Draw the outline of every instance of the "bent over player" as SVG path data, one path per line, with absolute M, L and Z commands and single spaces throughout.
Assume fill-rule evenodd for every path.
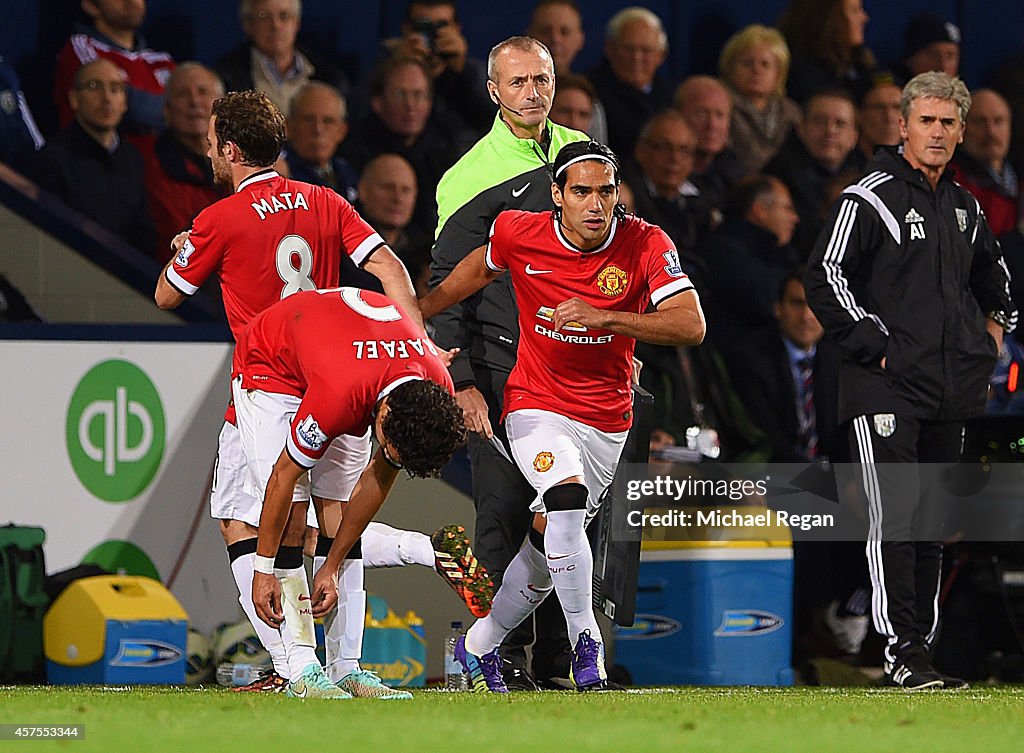
M 284 633 L 290 676 L 288 694 L 301 697 L 345 698 L 367 684 L 356 676 L 333 684 L 316 660 L 312 609 L 322 605 L 321 614 L 334 606 L 341 560 L 377 512 L 403 466 L 411 475 L 436 476 L 465 438 L 462 412 L 455 402 L 445 362 L 422 328 L 388 297 L 348 287 L 294 294 L 255 317 L 239 337 L 234 357 L 232 390 L 245 465 L 247 492 L 263 501 L 252 583 L 252 599 L 260 619 Z M 340 436 L 360 436 L 372 429 L 380 446 L 361 474 L 326 561 L 317 574 L 320 587 L 312 601 L 301 560 L 289 566 L 277 557 L 289 515 L 304 515 L 309 492 L 296 494 L 296 487 L 319 484 L 324 476 L 337 472 L 331 457 Z M 386 689 L 389 698 L 410 697 L 408 693 Z
M 337 287 L 342 254 L 380 279 L 385 292 L 419 322 L 419 313 L 409 276 L 401 262 L 350 204 L 332 190 L 281 177 L 272 168 L 285 142 L 285 118 L 264 94 L 249 91 L 230 94 L 215 101 L 208 129 L 209 155 L 216 180 L 234 193 L 198 214 L 190 231 L 179 234 L 173 242 L 175 256 L 158 280 L 155 298 L 161 308 L 175 308 L 215 273 L 219 278 L 228 322 L 235 339 L 254 316 L 295 291 Z M 211 498 L 211 515 L 219 521 L 243 609 L 274 663 L 274 671 L 243 688 L 255 691 L 280 691 L 290 676 L 283 637 L 258 619 L 250 597 L 261 501 L 244 493 L 242 457 L 233 407 L 229 407 L 220 435 Z M 325 624 L 328 670 L 336 681 L 358 670 L 365 611 L 361 550 L 357 545 L 349 554 L 342 580 L 348 596 Z M 460 562 L 445 551 L 435 552 L 427 535 L 381 527 L 382 533 L 369 534 L 366 548 L 374 562 L 396 566 L 410 559 L 433 565 L 470 605 L 486 612 L 490 595 L 479 589 L 468 595 Z M 369 458 L 369 435 L 344 438 L 345 450 L 335 461 L 335 470 L 311 490 L 323 518 L 314 565 L 319 564 L 330 547 L 330 538 L 358 475 Z M 306 521 L 296 518 L 286 535 L 282 560 L 287 563 L 301 562 Z M 456 540 L 450 526 L 437 533 L 449 535 L 435 548 L 466 552 L 469 542 Z M 369 692 L 379 696 L 383 687 L 373 682 Z
M 703 338 L 706 326 L 695 289 L 680 267 L 677 251 L 665 232 L 618 209 L 619 163 L 611 149 L 592 141 L 571 143 L 560 150 L 554 163 L 551 193 L 556 210 L 538 213 L 509 210 L 497 216 L 488 245 L 468 255 L 439 286 L 420 302 L 427 318 L 477 290 L 508 270 L 518 304 L 521 338 L 516 361 L 505 388 L 503 418 L 515 462 L 536 491 L 534 529 L 509 566 L 487 617 L 475 622 L 455 650 L 475 689 L 507 692 L 496 647 L 554 587 L 561 602 L 573 648 L 570 673 L 578 690 L 607 688 L 603 647 L 592 604 L 593 556 L 584 530 L 612 479 L 632 420 L 631 401 L 632 356 L 636 339 L 659 344 L 698 344 Z

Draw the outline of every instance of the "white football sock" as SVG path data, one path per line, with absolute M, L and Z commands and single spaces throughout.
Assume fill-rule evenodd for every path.
M 350 673 L 359 670 L 359 660 L 361 656 L 366 610 L 366 596 L 363 573 L 364 565 L 362 559 L 345 559 L 339 573 L 338 586 L 339 598 L 337 607 L 329 612 L 324 618 L 326 672 L 332 682 L 337 682 Z M 324 563 L 326 557 L 318 556 L 313 559 L 314 575 Z
M 254 552 L 241 555 L 230 562 L 231 568 L 239 593 L 239 601 L 245 614 L 262 644 L 269 654 L 277 674 L 287 679 L 290 677 L 284 642 L 279 630 L 268 626 L 257 614 L 252 599 L 253 564 L 255 556 Z
M 544 539 L 548 569 L 566 618 L 570 643 L 574 645 L 580 633 L 588 629 L 595 640 L 600 640 L 600 631 L 594 614 L 592 601 L 593 587 L 593 555 L 584 530 L 586 511 L 581 509 L 548 512 Z
M 505 570 L 501 585 L 493 599 L 491 611 L 487 616 L 476 621 L 467 633 L 466 646 L 468 651 L 478 656 L 490 652 L 502 642 L 508 634 L 534 611 L 552 590 L 552 583 L 544 556 L 527 540 Z
M 304 567 L 294 569 L 275 569 L 275 575 L 281 583 L 281 604 L 284 615 L 281 631 L 287 653 L 290 676 L 293 680 L 300 677 L 303 669 L 311 663 L 319 664 L 315 651 L 316 644 L 314 623 L 312 615 L 310 591 Z
M 416 531 L 400 530 L 379 522 L 371 522 L 361 536 L 364 567 L 371 568 L 400 567 L 409 564 L 417 564 L 433 568 L 435 563 L 434 550 L 428 535 Z

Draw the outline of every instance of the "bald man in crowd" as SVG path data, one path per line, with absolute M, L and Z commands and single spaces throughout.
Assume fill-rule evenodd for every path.
M 830 178 L 856 166 L 855 160 L 851 155 L 858 141 L 858 132 L 855 106 L 847 91 L 839 89 L 816 92 L 806 103 L 802 119 L 784 143 L 778 154 L 765 166 L 764 173 L 779 177 L 791 192 L 800 221 L 794 240 L 794 244 L 804 260 L 813 246 L 822 226 L 821 205 Z
M 419 296 L 425 295 L 432 238 L 429 233 L 419 232 L 411 224 L 417 199 L 418 189 L 415 170 L 403 156 L 387 152 L 371 160 L 362 172 L 358 184 L 359 199 L 356 206 L 360 214 L 380 235 L 405 264 Z M 341 283 L 380 291 L 379 280 L 343 260 Z
M 879 146 L 894 146 L 900 143 L 899 123 L 901 115 L 901 98 L 902 88 L 890 72 L 880 72 L 872 75 L 866 88 L 857 98 L 857 111 L 859 130 L 857 148 L 851 155 L 857 167 L 862 170 L 872 157 Z
M 199 212 L 225 195 L 224 191 L 215 185 L 210 161 L 207 156 L 208 149 L 207 134 L 214 99 L 224 95 L 224 87 L 218 75 L 198 62 L 185 62 L 178 66 L 170 76 L 164 92 L 164 115 L 167 126 L 150 149 L 144 149 L 145 177 L 150 209 L 157 228 L 156 259 L 165 265 L 172 255 L 170 244 L 174 236 L 191 226 L 192 221 Z
M 672 104 L 681 113 L 695 133 L 697 141 L 692 180 L 700 189 L 712 206 L 720 207 L 730 190 L 743 176 L 743 167 L 734 152 L 728 147 L 732 109 L 732 101 L 729 92 L 719 80 L 711 76 L 697 75 L 685 79 L 676 90 Z
M 357 173 L 350 163 L 335 154 L 348 132 L 347 101 L 336 87 L 320 82 L 311 82 L 298 91 L 291 102 L 287 123 L 288 143 L 285 150 L 285 158 L 291 178 L 331 188 L 354 204 L 358 197 Z
M 710 205 L 691 179 L 697 146 L 697 138 L 693 130 L 678 111 L 668 109 L 652 117 L 641 130 L 634 152 L 634 160 L 627 162 L 623 169 L 624 180 L 633 189 L 636 215 L 661 227 L 675 243 L 681 255 L 685 257 L 691 252 L 708 229 Z
M 22 171 L 43 189 L 57 196 L 68 205 L 146 254 L 154 253 L 156 235 L 147 204 L 142 157 L 137 149 L 120 138 L 118 128 L 127 110 L 127 85 L 124 71 L 108 59 L 100 58 L 77 69 L 67 98 L 74 118 L 70 126 L 39 151 L 31 154 Z

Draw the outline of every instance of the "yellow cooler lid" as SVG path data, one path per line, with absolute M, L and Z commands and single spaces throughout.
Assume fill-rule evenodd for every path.
M 85 666 L 103 657 L 106 625 L 107 620 L 126 621 L 149 620 L 188 621 L 187 614 L 175 597 L 158 581 L 142 576 L 126 576 L 110 575 L 84 578 L 72 582 L 58 597 L 45 614 L 43 622 L 44 647 L 47 658 L 66 666 Z

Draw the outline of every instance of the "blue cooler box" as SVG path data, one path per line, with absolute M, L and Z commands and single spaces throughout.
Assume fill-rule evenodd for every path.
M 644 541 L 641 550 L 635 625 L 629 628 L 615 627 L 615 662 L 627 667 L 637 685 L 739 685 L 788 686 L 794 684 L 791 665 L 793 561 L 788 529 L 766 531 L 762 539 L 720 540 L 733 532 L 716 529 L 713 533 L 719 540 L 687 541 Z M 750 536 L 752 532 L 746 529 L 737 535 Z
M 175 597 L 156 580 L 139 576 L 98 576 L 76 580 L 61 593 L 44 616 L 43 629 L 48 681 L 52 684 L 184 684 L 188 616 Z

